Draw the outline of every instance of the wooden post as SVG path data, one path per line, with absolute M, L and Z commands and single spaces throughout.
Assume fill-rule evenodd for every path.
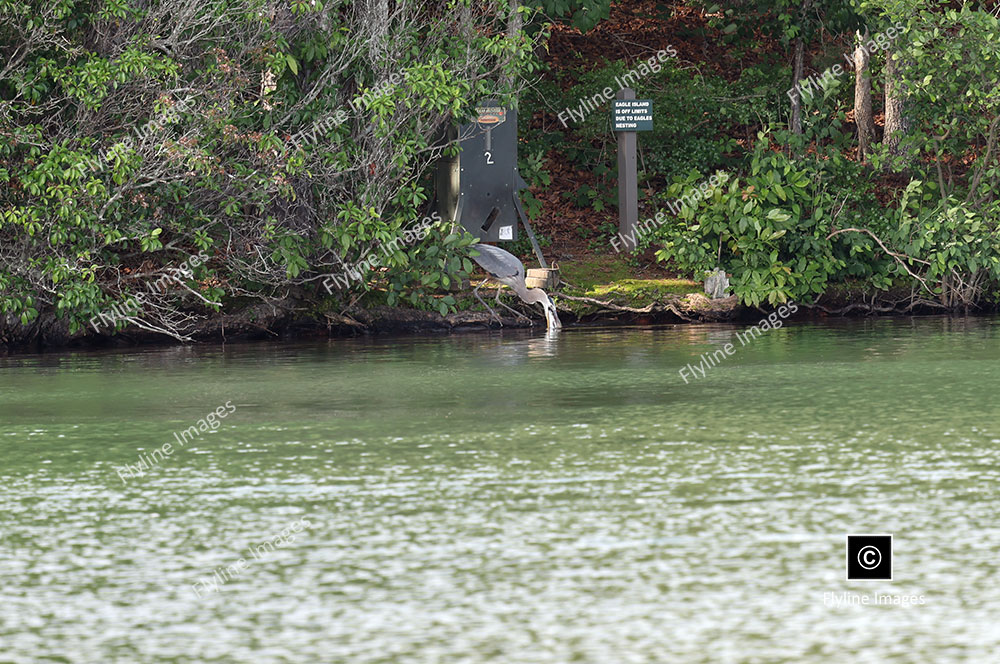
M 637 245 L 630 239 L 635 238 L 638 219 L 637 151 L 637 136 L 635 131 L 616 132 L 618 147 L 618 180 L 619 202 L 619 232 L 623 242 L 625 251 L 633 251 Z M 632 100 L 636 98 L 634 89 L 624 88 L 618 92 L 617 99 L 624 100 Z

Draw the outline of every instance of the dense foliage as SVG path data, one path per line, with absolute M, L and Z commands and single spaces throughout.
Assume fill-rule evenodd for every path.
M 941 3 L 930 0 L 857 0 L 821 3 L 810 0 L 746 0 L 724 3 L 697 0 L 706 17 L 705 28 L 726 43 L 731 55 L 751 54 L 764 37 L 783 45 L 782 59 L 764 55 L 737 75 L 722 76 L 682 56 L 637 84 L 637 95 L 655 100 L 656 130 L 641 136 L 640 183 L 650 217 L 659 211 L 671 219 L 639 243 L 680 274 L 697 278 L 718 266 L 727 271 L 742 302 L 756 306 L 794 300 L 814 302 L 831 292 L 849 289 L 884 309 L 967 308 L 995 302 L 1000 276 L 998 213 L 1000 102 L 1000 29 L 996 15 L 980 3 Z M 570 129 L 575 141 L 543 132 L 533 138 L 594 176 L 575 190 L 574 203 L 601 211 L 616 204 L 614 138 L 607 128 L 607 113 L 593 113 Z M 875 142 L 869 159 L 859 160 L 855 124 L 855 73 L 846 62 L 865 30 L 883 46 L 869 53 L 877 113 L 891 83 L 901 93 L 903 113 L 899 146 Z M 635 63 L 611 60 L 598 69 L 555 71 L 551 85 L 539 87 L 537 103 L 562 108 L 609 84 Z M 812 63 L 801 72 L 816 77 L 840 64 L 843 73 L 826 76 L 820 89 L 801 97 L 801 126 L 794 128 L 787 93 L 794 83 L 796 43 L 811 53 Z M 663 207 L 720 168 L 732 175 L 725 187 L 676 216 Z M 903 33 L 889 41 L 883 33 L 890 27 Z
M 40 311 L 57 311 L 73 328 L 130 325 L 183 337 L 195 328 L 203 314 L 237 299 L 327 295 L 319 285 L 328 275 L 342 273 L 373 251 L 381 254 L 378 272 L 331 293 L 344 303 L 375 287 L 391 303 L 400 299 L 447 311 L 455 300 L 437 292 L 465 273 L 468 241 L 438 223 L 418 243 L 396 241 L 430 214 L 428 170 L 442 151 L 442 130 L 456 118 L 466 117 L 475 98 L 511 95 L 519 74 L 531 68 L 532 42 L 521 32 L 508 34 L 509 3 L 460 0 L 409 3 L 236 0 L 131 1 L 127 0 L 0 0 L 0 245 L 0 311 L 30 323 Z M 187 258 L 207 251 L 208 261 L 193 267 Z M 140 294 L 143 307 L 120 309 Z
M 616 165 L 606 106 L 563 125 L 555 117 L 623 79 L 639 60 L 607 59 L 540 69 L 552 19 L 586 32 L 619 10 L 609 0 L 445 1 L 332 0 L 0 0 L 0 327 L 56 316 L 75 331 L 89 326 L 105 333 L 131 326 L 184 338 L 216 311 L 232 312 L 257 301 L 288 301 L 321 308 L 343 308 L 357 301 L 454 310 L 453 284 L 469 274 L 470 239 L 433 214 L 431 176 L 436 159 L 456 148 L 443 140 L 447 126 L 468 117 L 475 101 L 492 96 L 521 106 L 521 173 L 537 191 L 523 197 L 532 218 L 545 215 L 540 192 L 556 185 L 547 165 L 558 162 L 583 174 L 577 183 L 560 182 L 565 203 L 610 217 L 616 202 Z M 645 211 L 652 215 L 718 170 L 728 173 L 725 185 L 641 239 L 667 267 L 689 277 L 720 266 L 730 274 L 736 294 L 748 305 L 817 300 L 848 286 L 889 307 L 971 307 L 995 300 L 1000 273 L 997 190 L 1000 185 L 1000 21 L 983 3 L 924 0 L 743 0 L 727 3 L 692 0 L 662 4 L 642 21 L 675 26 L 679 10 L 701 12 L 697 30 L 681 23 L 674 36 L 707 42 L 746 65 L 733 72 L 699 59 L 708 51 L 676 53 L 634 84 L 640 97 L 654 99 L 656 129 L 642 136 L 640 184 Z M 891 46 L 870 55 L 875 111 L 886 112 L 886 135 L 858 157 L 854 71 L 831 77 L 794 110 L 788 104 L 794 73 L 815 75 L 843 61 L 862 31 L 877 33 L 897 24 L 904 29 Z M 890 87 L 897 121 L 889 137 Z

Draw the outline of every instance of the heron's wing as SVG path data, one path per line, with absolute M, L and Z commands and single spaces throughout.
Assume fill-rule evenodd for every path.
M 471 258 L 486 271 L 500 279 L 523 279 L 525 273 L 523 264 L 516 256 L 495 246 L 483 244 L 478 244 L 473 247 L 480 254 Z

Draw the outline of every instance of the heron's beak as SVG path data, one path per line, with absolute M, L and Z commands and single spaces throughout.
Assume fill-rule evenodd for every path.
M 555 306 L 549 298 L 544 307 L 546 316 L 547 326 L 548 330 L 556 329 L 560 329 L 562 326 L 557 314 Z

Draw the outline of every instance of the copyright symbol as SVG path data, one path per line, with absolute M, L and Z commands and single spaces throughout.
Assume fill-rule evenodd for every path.
M 858 563 L 863 569 L 870 570 L 876 568 L 881 562 L 881 553 L 875 546 L 866 546 L 858 552 L 857 559 Z

